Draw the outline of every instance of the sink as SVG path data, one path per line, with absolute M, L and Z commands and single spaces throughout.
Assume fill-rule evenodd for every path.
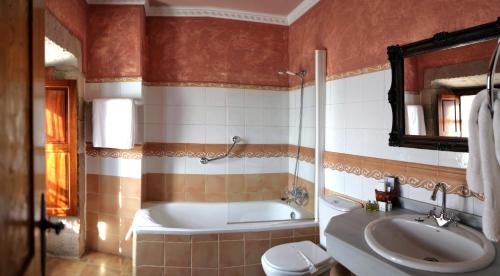
M 435 225 L 434 221 L 425 216 L 411 215 L 401 215 L 384 217 L 371 222 L 366 227 L 364 233 L 365 239 L 371 249 L 383 257 L 395 263 L 411 268 L 435 272 L 446 272 L 450 273 L 476 271 L 487 266 L 495 259 L 495 250 L 491 242 L 486 239 L 483 234 L 469 227 L 459 224 L 441 228 Z

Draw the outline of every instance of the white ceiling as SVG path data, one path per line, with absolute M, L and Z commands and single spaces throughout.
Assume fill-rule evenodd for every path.
M 270 14 L 282 16 L 286 16 L 292 12 L 296 7 L 305 0 L 149 0 L 150 6 L 186 7 L 201 7 L 225 9 L 244 11 L 249 12 Z

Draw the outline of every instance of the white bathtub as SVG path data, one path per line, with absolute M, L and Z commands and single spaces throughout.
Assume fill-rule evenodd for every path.
M 311 213 L 300 207 L 287 204 L 279 200 L 275 201 L 258 201 L 223 203 L 173 202 L 175 203 L 155 202 L 144 203 L 143 208 L 138 211 L 135 216 L 132 229 L 137 234 L 176 234 L 189 235 L 215 233 L 263 231 L 318 226 Z M 290 220 L 290 215 L 293 211 L 295 215 L 295 220 Z

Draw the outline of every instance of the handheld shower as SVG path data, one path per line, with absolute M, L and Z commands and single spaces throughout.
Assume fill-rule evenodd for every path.
M 306 71 L 302 70 L 298 72 L 294 72 L 287 70 L 283 70 L 278 72 L 278 74 L 299 77 L 301 81 L 300 92 L 300 104 L 299 113 L 300 111 L 298 130 L 297 149 L 295 161 L 294 178 L 291 189 L 286 193 L 294 199 L 297 204 L 302 206 L 307 199 L 308 198 L 308 194 L 306 190 L 298 185 L 298 179 L 300 160 L 301 145 L 302 135 L 303 107 L 304 97 L 304 79 L 306 75 Z
M 296 77 L 304 78 L 306 74 L 306 71 L 304 70 L 298 72 L 294 72 L 287 70 L 282 70 L 277 72 L 279 73 L 277 74 L 283 75 L 298 76 Z

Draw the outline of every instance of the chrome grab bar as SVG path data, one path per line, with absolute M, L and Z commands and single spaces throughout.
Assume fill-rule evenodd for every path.
M 233 137 L 232 138 L 233 143 L 231 146 L 225 154 L 212 158 L 203 157 L 200 159 L 200 163 L 202 164 L 206 164 L 212 161 L 219 160 L 228 157 L 234 147 L 237 143 L 241 141 L 241 139 L 239 136 L 235 136 Z
M 487 84 L 486 84 L 488 92 L 489 100 L 489 108 L 492 116 L 492 118 L 494 113 L 493 108 L 493 104 L 496 98 L 494 87 L 495 70 L 497 65 L 498 60 L 500 53 L 500 40 L 499 38 L 497 45 L 490 62 L 489 70 L 487 76 Z

